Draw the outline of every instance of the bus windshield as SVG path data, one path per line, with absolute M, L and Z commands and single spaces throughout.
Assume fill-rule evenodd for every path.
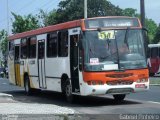
M 83 34 L 83 38 L 84 53 L 84 67 L 86 71 L 102 71 L 117 70 L 136 69 L 145 68 L 147 67 L 146 62 L 145 56 L 144 45 L 143 31 L 139 29 L 124 29 L 120 30 L 105 30 L 85 31 Z

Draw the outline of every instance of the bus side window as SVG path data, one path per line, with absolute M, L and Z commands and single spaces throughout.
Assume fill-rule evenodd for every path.
M 15 46 L 15 60 L 19 60 L 19 46 Z
M 47 35 L 47 57 L 57 57 L 57 33 L 51 33 Z
M 21 57 L 22 59 L 26 59 L 27 57 L 27 48 L 28 50 L 27 45 L 27 38 L 23 38 L 25 39 L 21 39 Z
M 58 35 L 58 56 L 61 57 L 67 57 L 68 55 L 68 31 L 62 31 L 64 32 L 59 32 Z
M 28 38 L 29 45 L 28 49 L 30 50 L 28 51 L 29 53 L 28 57 L 31 58 L 36 58 L 36 37 L 34 36 L 35 37 Z
M 9 57 L 12 59 L 14 59 L 14 49 L 15 49 L 14 45 L 14 41 L 10 41 L 9 44 Z
M 158 57 L 158 47 L 154 47 L 156 48 L 151 48 L 151 58 L 155 58 Z
M 160 59 L 160 46 L 159 48 L 158 46 L 158 50 L 159 54 L 158 52 L 159 55 L 158 55 Z
M 150 58 L 151 56 L 151 48 L 148 47 L 147 52 L 147 58 Z

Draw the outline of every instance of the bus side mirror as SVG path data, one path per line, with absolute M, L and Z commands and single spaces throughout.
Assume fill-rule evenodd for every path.
M 148 29 L 143 27 L 142 30 L 146 31 L 148 33 L 149 32 Z

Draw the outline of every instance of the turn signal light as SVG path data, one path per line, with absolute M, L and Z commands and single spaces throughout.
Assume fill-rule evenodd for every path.
M 104 85 L 103 81 L 87 81 L 87 84 L 90 85 Z

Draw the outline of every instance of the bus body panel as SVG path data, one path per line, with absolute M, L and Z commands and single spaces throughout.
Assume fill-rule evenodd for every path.
M 69 62 L 69 58 L 46 58 L 45 63 L 46 63 L 45 65 L 46 73 L 47 89 L 52 90 L 59 92 L 61 92 L 61 78 L 63 74 L 67 74 L 70 79 L 70 71 L 67 69 L 70 67 L 69 64 L 70 66 Z
M 82 77 L 80 81 L 81 87 L 81 95 L 87 95 L 110 94 L 120 94 L 119 90 L 121 90 L 121 93 L 127 94 L 137 92 L 143 91 L 147 91 L 149 88 L 148 69 L 143 69 L 141 70 L 128 70 L 125 72 L 89 72 L 83 72 L 83 76 L 80 77 Z M 88 85 L 88 82 L 96 82 L 99 81 L 103 81 L 104 84 L 100 85 L 99 84 L 93 85 Z M 145 79 L 145 81 L 143 82 L 138 82 L 139 79 Z M 112 85 L 108 85 L 109 82 L 114 82 L 116 83 Z M 125 76 L 129 75 L 130 73 L 130 76 L 121 78 L 123 77 L 121 76 Z M 128 81 L 132 81 L 132 83 L 128 83 Z M 111 77 L 106 77 L 109 76 Z M 109 91 L 112 90 L 114 91 Z M 115 92 L 114 90 L 115 88 Z
M 14 60 L 11 60 L 11 58 L 8 58 L 8 63 L 9 77 L 9 82 L 12 84 L 16 85 L 15 75 L 15 71 Z

